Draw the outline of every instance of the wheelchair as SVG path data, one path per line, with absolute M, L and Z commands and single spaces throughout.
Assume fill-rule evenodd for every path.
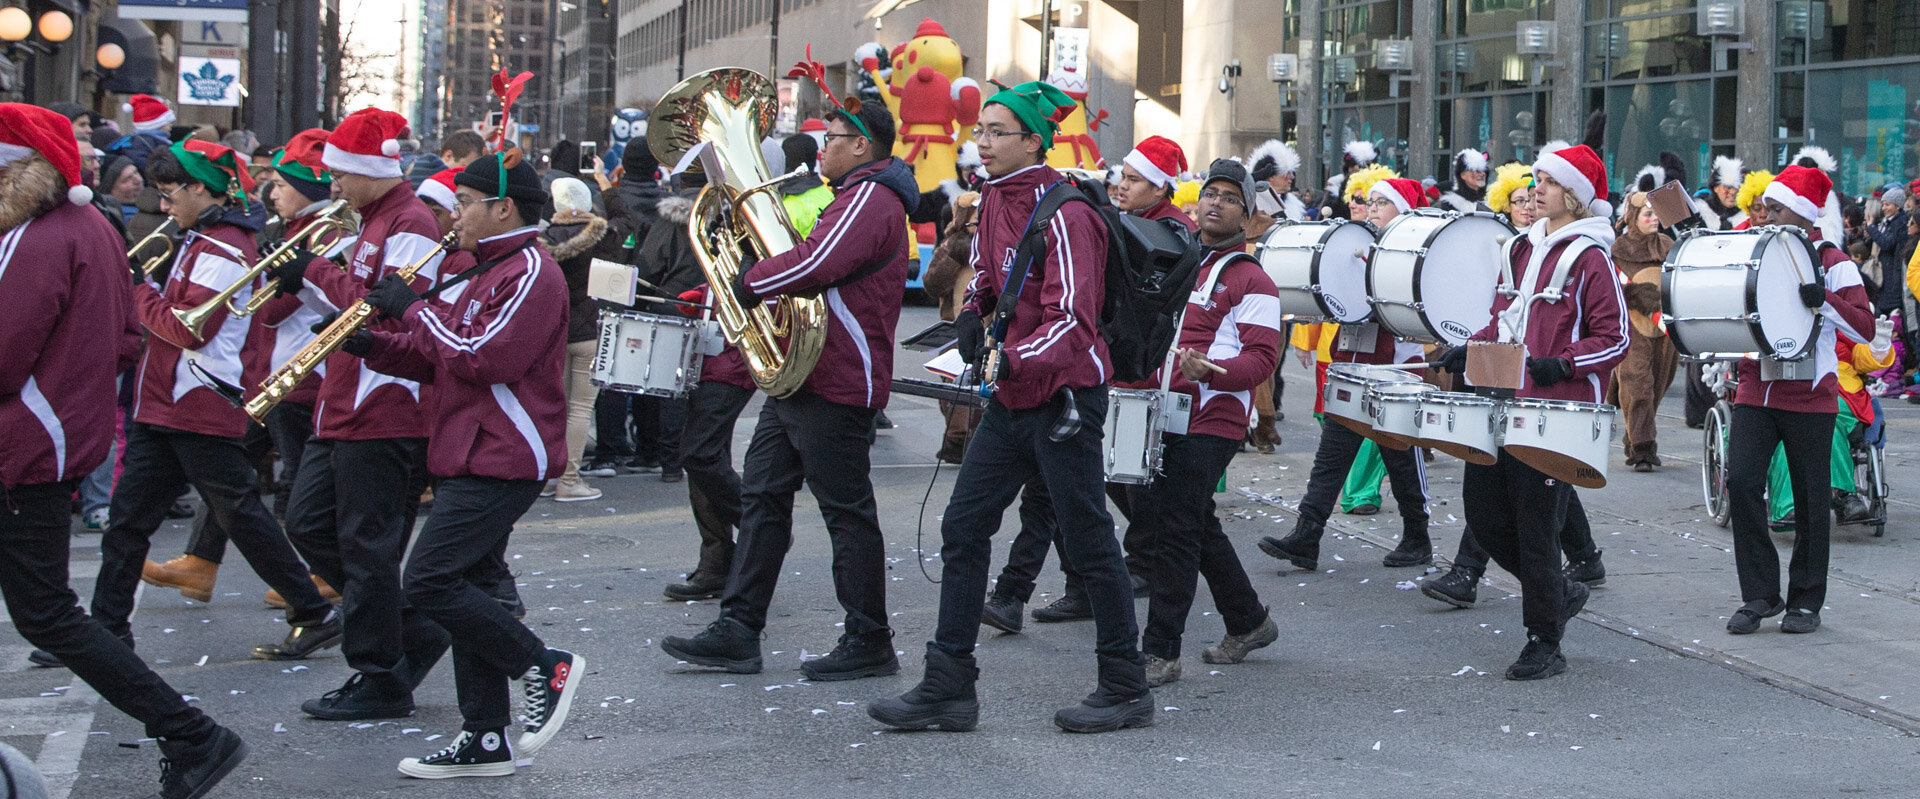
M 1735 380 L 1731 364 L 1715 363 L 1708 366 L 1702 377 L 1718 398 L 1708 411 L 1703 430 L 1702 486 L 1705 508 L 1717 526 L 1726 527 L 1730 525 L 1730 502 L 1728 488 L 1728 461 Z M 1868 513 L 1850 519 L 1836 512 L 1834 526 L 1871 526 L 1874 538 L 1884 536 L 1890 490 L 1884 461 L 1885 421 L 1879 402 L 1874 398 L 1875 423 L 1868 425 L 1857 425 L 1849 436 L 1849 453 L 1855 473 L 1857 490 L 1868 503 Z

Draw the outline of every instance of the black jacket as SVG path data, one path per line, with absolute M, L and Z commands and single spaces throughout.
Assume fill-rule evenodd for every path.
M 568 343 L 595 340 L 598 336 L 598 306 L 587 294 L 588 278 L 595 247 L 607 233 L 608 225 L 605 219 L 587 214 L 583 219 L 576 217 L 559 217 L 542 235 L 551 253 L 559 263 L 569 289 L 569 306 Z
M 609 228 L 607 236 L 615 246 L 624 246 L 628 237 L 632 237 L 635 254 L 659 218 L 658 204 L 670 194 L 656 181 L 629 177 L 603 195 Z M 638 263 L 637 257 L 628 262 Z

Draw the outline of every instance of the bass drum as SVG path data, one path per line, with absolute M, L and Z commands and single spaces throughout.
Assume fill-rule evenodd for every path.
M 1366 226 L 1337 220 L 1325 222 L 1275 226 L 1256 246 L 1257 258 L 1277 289 L 1284 320 L 1308 322 L 1358 323 L 1366 320 L 1372 313 L 1367 294 L 1365 256 L 1374 239 Z
M 1459 346 L 1491 321 L 1491 310 L 1503 258 L 1502 247 L 1516 232 L 1503 218 L 1488 212 L 1462 213 L 1419 208 L 1390 222 L 1374 246 L 1367 270 L 1367 289 L 1376 320 L 1400 339 Z
M 1798 229 L 1772 227 L 1724 233 L 1692 231 L 1674 245 L 1662 269 L 1662 303 L 1669 336 L 1682 355 L 1709 360 L 1737 359 L 1753 354 L 1786 360 L 1804 358 L 1818 342 L 1821 322 L 1818 312 L 1801 304 L 1797 287 L 1804 283 L 1824 283 L 1824 274 L 1814 246 Z

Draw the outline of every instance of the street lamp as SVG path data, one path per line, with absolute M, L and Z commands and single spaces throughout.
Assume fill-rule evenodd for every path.
M 19 42 L 24 40 L 30 35 L 32 26 L 32 19 L 25 10 L 17 7 L 0 8 L 0 40 L 8 42 Z
M 59 10 L 51 10 L 41 16 L 38 23 L 38 29 L 42 37 L 51 43 L 57 44 L 65 41 L 73 34 L 74 24 L 72 17 Z
M 1222 68 L 1222 75 L 1217 84 L 1217 90 L 1221 93 L 1227 95 L 1229 99 L 1233 98 L 1237 85 L 1237 81 L 1242 72 L 1242 65 L 1240 60 L 1236 58 Z
M 106 43 L 99 46 L 96 51 L 96 63 L 99 68 L 106 70 L 116 70 L 125 64 L 126 51 L 118 44 L 112 43 Z
M 1270 55 L 1267 62 L 1269 78 L 1278 87 L 1280 107 L 1284 109 L 1288 104 L 1288 97 L 1298 76 L 1299 68 L 1299 58 L 1297 54 L 1282 53 Z
M 1542 83 L 1544 68 L 1565 66 L 1563 62 L 1551 60 L 1541 62 L 1540 57 L 1550 57 L 1557 54 L 1557 43 L 1552 22 L 1544 21 L 1522 21 L 1516 26 L 1516 51 L 1518 55 L 1527 56 L 1533 63 L 1534 69 L 1530 71 L 1530 84 L 1536 86 Z
M 1390 73 L 1389 97 L 1400 97 L 1400 83 L 1405 82 L 1419 82 L 1420 75 L 1413 73 L 1414 67 L 1413 44 L 1411 40 L 1376 40 L 1374 44 L 1374 68 Z

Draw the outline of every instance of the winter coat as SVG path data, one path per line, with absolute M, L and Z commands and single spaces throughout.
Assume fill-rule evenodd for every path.
M 1203 261 L 1183 315 L 1178 346 L 1199 352 L 1226 372 L 1213 374 L 1198 384 L 1190 380 L 1175 366 L 1169 389 L 1195 397 L 1186 433 L 1209 435 L 1238 441 L 1243 438 L 1253 407 L 1253 389 L 1272 377 L 1279 358 L 1281 311 L 1275 285 L 1256 260 L 1237 247 L 1230 250 L 1211 250 Z M 1203 300 L 1198 293 L 1216 269 L 1223 270 Z
M 658 219 L 639 246 L 636 260 L 639 267 L 638 276 L 672 297 L 705 283 L 707 279 L 694 256 L 686 226 L 692 210 L 692 198 L 698 191 L 690 190 L 660 200 L 655 207 Z
M 605 193 L 604 199 L 609 230 L 605 238 L 622 247 L 631 246 L 634 251 L 630 256 L 636 256 L 638 249 L 660 217 L 656 207 L 670 193 L 656 181 L 628 175 L 621 183 Z
M 244 381 L 243 349 L 249 333 L 250 320 L 232 317 L 224 305 L 212 313 L 196 336 L 177 320 L 172 311 L 197 307 L 240 279 L 258 257 L 252 230 L 234 223 L 247 221 L 236 210 L 214 224 L 188 232 L 160 290 L 145 282 L 134 287 L 134 300 L 140 321 L 150 332 L 142 360 L 133 418 L 138 422 L 189 432 L 239 439 L 246 433 L 248 417 L 213 390 L 205 386 L 190 365 L 196 362 L 207 372 L 226 383 L 238 385 Z M 241 289 L 233 298 L 234 305 L 250 301 L 255 285 Z
M 590 265 L 594 257 L 594 249 L 606 234 L 608 225 L 605 219 L 589 214 L 556 214 L 542 237 L 560 268 L 568 288 L 569 308 L 568 343 L 596 340 L 598 336 L 598 306 L 587 292 Z

